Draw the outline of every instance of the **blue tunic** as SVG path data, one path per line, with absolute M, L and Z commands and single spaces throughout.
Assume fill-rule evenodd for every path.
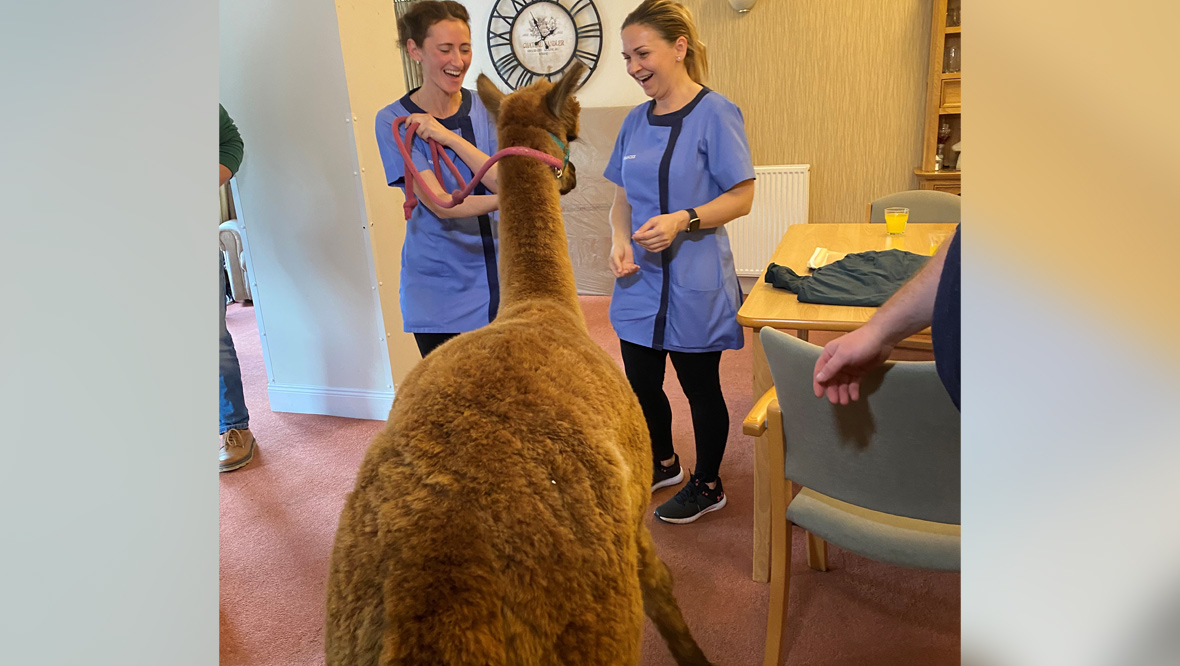
M 654 115 L 654 100 L 633 108 L 623 123 L 604 177 L 625 189 L 632 212 L 632 233 L 654 216 L 704 205 L 739 183 L 755 177 L 740 108 L 720 94 L 705 88 L 687 106 L 672 114 Z M 745 340 L 736 316 L 742 297 L 725 226 L 678 234 L 668 249 L 653 253 L 632 242 L 634 260 L 641 270 L 616 281 L 610 307 L 611 322 L 620 339 L 657 350 L 704 352 L 741 348 Z
M 495 317 L 499 301 L 497 262 L 498 232 L 496 214 L 442 220 L 420 201 L 408 221 L 401 259 L 400 302 L 405 331 L 413 333 L 462 333 L 485 326 Z M 459 135 L 490 156 L 496 151 L 497 141 L 494 123 L 479 98 L 463 88 L 461 106 L 454 115 L 438 122 Z M 391 130 L 394 118 L 424 111 L 409 98 L 412 92 L 379 111 L 376 117 L 376 136 L 389 185 L 405 189 L 404 164 Z M 460 188 L 445 162 L 440 171 L 434 170 L 429 145 L 415 136 L 411 150 L 415 168 L 419 171 L 431 170 L 448 193 Z M 474 172 L 449 149 L 445 151 L 469 182 Z M 480 184 L 472 194 L 486 194 L 487 190 Z M 399 127 L 404 137 L 405 125 Z

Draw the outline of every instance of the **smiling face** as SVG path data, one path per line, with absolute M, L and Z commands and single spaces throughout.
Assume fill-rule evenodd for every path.
M 664 97 L 687 73 L 682 60 L 678 62 L 677 57 L 683 58 L 687 50 L 687 40 L 681 36 L 674 42 L 668 42 L 655 30 L 645 24 L 632 24 L 622 30 L 623 57 L 626 64 L 628 74 L 640 84 L 647 96 L 658 99 Z
M 421 63 L 425 81 L 450 95 L 458 94 L 472 59 L 470 32 L 466 23 L 456 19 L 445 19 L 431 25 L 421 45 L 416 44 L 412 39 L 407 41 L 407 50 L 410 56 Z

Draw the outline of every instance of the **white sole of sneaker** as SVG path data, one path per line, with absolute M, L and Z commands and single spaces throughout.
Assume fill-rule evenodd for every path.
M 652 485 L 650 490 L 654 492 L 659 489 L 679 484 L 683 481 L 684 478 L 683 467 L 676 476 Z
M 704 509 L 699 513 L 687 518 L 665 518 L 658 515 L 658 513 L 653 513 L 657 519 L 663 522 L 675 524 L 685 524 L 693 522 L 706 514 L 723 508 L 727 503 L 727 497 L 722 496 L 721 501 Z

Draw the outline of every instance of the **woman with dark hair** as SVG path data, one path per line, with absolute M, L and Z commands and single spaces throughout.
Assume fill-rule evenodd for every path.
M 497 149 L 496 127 L 478 96 L 461 86 L 473 58 L 468 13 L 464 6 L 451 0 L 429 0 L 415 4 L 398 22 L 399 42 L 404 54 L 421 65 L 424 83 L 380 111 L 376 117 L 376 135 L 389 185 L 406 189 L 405 166 L 394 137 L 393 120 L 404 115 L 419 126 L 410 148 L 415 169 L 422 178 L 415 191 L 420 201 L 408 221 L 403 249 L 399 295 L 405 331 L 413 334 L 423 357 L 454 336 L 487 325 L 496 315 L 499 297 L 497 262 L 497 167 L 492 165 L 470 197 L 451 209 L 438 207 L 422 192 L 423 185 L 445 202 L 459 186 L 449 169 L 434 173 L 428 138 L 440 143 L 468 181 Z

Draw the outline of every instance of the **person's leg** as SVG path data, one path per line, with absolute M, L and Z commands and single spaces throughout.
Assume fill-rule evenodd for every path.
M 458 336 L 460 333 L 413 333 L 414 337 L 422 358 L 424 358 L 435 349 L 451 339 Z
M 625 341 L 620 340 L 623 361 L 626 376 L 638 399 L 648 425 L 652 443 L 653 460 L 658 464 L 675 456 L 671 433 L 672 414 L 670 405 L 663 388 L 667 353 Z
M 697 455 L 695 474 L 702 482 L 711 483 L 718 478 L 719 467 L 726 447 L 729 431 L 729 414 L 722 392 L 719 374 L 721 351 L 700 353 L 671 352 L 671 357 L 678 379 L 689 402 L 694 431 Z
M 219 422 L 221 437 L 219 460 L 219 472 L 232 471 L 248 464 L 252 459 L 255 447 L 254 435 L 249 431 L 249 415 L 245 403 L 240 370 L 232 339 L 226 325 L 225 270 L 220 270 L 220 328 L 219 381 L 220 387 Z
M 240 368 L 232 338 L 226 325 L 225 272 L 220 270 L 221 281 L 220 288 L 220 341 L 219 364 L 220 402 L 220 434 L 232 429 L 247 430 L 249 423 L 249 414 L 245 403 Z
M 728 503 L 718 471 L 728 437 L 729 417 L 720 386 L 719 373 L 720 352 L 694 353 L 671 352 L 672 361 L 681 385 L 690 403 L 697 453 L 697 466 L 688 483 L 672 498 L 660 505 L 655 511 L 655 516 L 666 523 L 690 523 L 707 513 L 723 508 Z

